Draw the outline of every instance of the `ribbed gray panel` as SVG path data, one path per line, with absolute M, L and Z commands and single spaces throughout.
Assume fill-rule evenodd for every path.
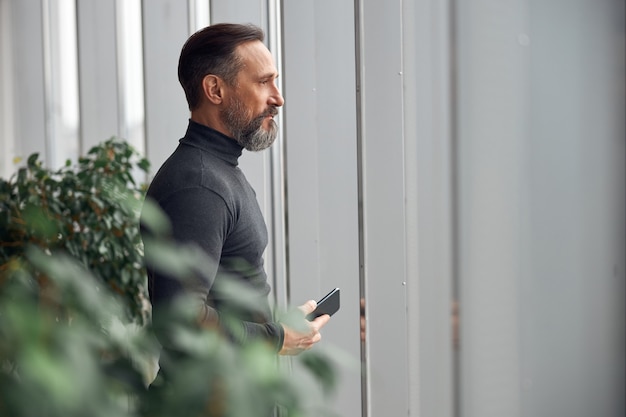
M 0 148 L 2 151 L 0 154 L 0 176 L 7 179 L 14 171 L 13 157 L 16 155 L 14 133 L 15 116 L 14 99 L 14 88 L 15 84 L 14 73 L 13 39 L 12 16 L 11 2 L 8 0 L 0 0 L 0 91 L 3 91 L 0 95 Z
M 405 235 L 408 214 L 405 206 L 402 47 L 402 13 L 400 1 L 394 3 L 363 0 L 361 4 L 362 31 L 360 40 L 362 81 L 361 90 L 363 179 L 363 221 L 365 288 L 368 326 L 367 333 L 367 347 L 369 416 L 405 416 L 409 414 L 408 389 L 409 380 L 407 326 L 407 285 L 413 285 L 413 280 L 407 281 L 407 256 L 416 256 L 407 253 Z
M 188 0 L 189 16 L 189 33 L 191 34 L 200 29 L 204 27 L 209 25 L 211 20 L 211 11 L 210 0 Z
M 461 303 L 461 415 L 469 417 L 512 416 L 584 417 L 589 416 L 616 417 L 625 415 L 625 318 L 624 235 L 625 198 L 624 96 L 624 1 L 487 1 L 458 1 L 458 72 L 459 276 Z
M 283 1 L 284 23 L 283 44 L 285 100 L 285 133 L 287 184 L 289 271 L 292 304 L 297 305 L 309 299 L 319 299 L 334 287 L 341 287 L 341 309 L 323 330 L 323 341 L 315 349 L 339 350 L 333 354 L 341 380 L 339 388 L 328 401 L 339 415 L 349 417 L 361 416 L 360 381 L 358 218 L 357 142 L 356 138 L 354 10 L 352 2 L 320 1 L 311 2 Z
M 113 136 L 120 136 L 118 110 L 119 99 L 118 82 L 118 67 L 116 23 L 116 0 L 82 0 L 77 3 L 78 31 L 78 51 L 81 125 L 81 146 L 83 153 L 99 142 Z
M 453 194 L 453 166 L 451 74 L 450 6 L 448 1 L 403 2 L 403 19 L 404 149 L 406 212 L 407 287 L 409 395 L 410 416 L 452 417 L 454 411 L 453 372 L 453 345 L 452 290 L 454 265 Z
M 47 155 L 50 166 L 57 167 L 64 165 L 67 159 L 76 160 L 79 154 L 79 120 L 77 46 L 76 8 L 74 0 L 61 0 L 52 2 L 47 0 L 43 0 L 44 55 L 46 112 L 47 126 Z
M 40 0 L 24 0 L 22 1 L 11 1 L 12 38 L 14 42 L 13 57 L 13 79 L 15 83 L 14 94 L 14 131 L 15 135 L 14 146 L 16 156 L 25 157 L 36 151 L 45 159 L 46 154 L 47 123 L 45 114 L 44 55 L 43 13 Z
M 178 82 L 177 68 L 180 51 L 189 34 L 189 15 L 187 3 L 175 0 L 143 0 L 144 66 L 147 158 L 151 161 L 153 169 L 157 169 L 176 147 L 180 138 L 184 135 L 190 115 L 183 90 Z
M 116 0 L 116 47 L 118 91 L 119 136 L 134 146 L 137 151 L 145 154 L 146 144 L 146 126 L 144 78 L 145 73 L 143 43 L 144 45 L 142 18 L 142 0 Z

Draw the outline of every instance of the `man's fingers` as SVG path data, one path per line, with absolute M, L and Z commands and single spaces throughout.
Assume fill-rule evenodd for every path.
M 317 330 L 319 330 L 326 325 L 329 321 L 331 317 L 327 313 L 316 318 L 312 321 L 311 322 L 312 327 L 316 329 Z
M 304 314 L 304 315 L 308 315 L 310 313 L 314 311 L 317 306 L 317 304 L 315 300 L 309 300 L 302 305 L 298 307 Z
M 317 343 L 322 340 L 322 336 L 320 332 L 316 332 L 311 339 L 312 343 L 309 347 L 309 348 L 313 346 L 313 344 Z

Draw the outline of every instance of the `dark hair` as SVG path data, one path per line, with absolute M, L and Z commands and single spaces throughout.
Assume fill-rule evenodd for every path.
M 219 76 L 232 86 L 242 66 L 242 60 L 235 51 L 236 47 L 244 43 L 257 40 L 263 42 L 265 33 L 257 26 L 250 24 L 219 23 L 204 28 L 195 33 L 187 40 L 182 49 L 179 60 L 178 69 L 178 75 L 179 81 L 184 90 L 190 110 L 197 108 L 200 103 L 202 81 L 206 75 L 211 74 Z

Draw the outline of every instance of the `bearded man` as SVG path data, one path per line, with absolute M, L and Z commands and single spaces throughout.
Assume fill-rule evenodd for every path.
M 270 289 L 262 258 L 268 242 L 267 229 L 253 189 L 237 165 L 243 150 L 260 151 L 271 146 L 277 136 L 277 126 L 273 118 L 285 101 L 275 84 L 278 74 L 271 54 L 263 43 L 264 35 L 261 29 L 253 25 L 217 24 L 205 28 L 192 35 L 183 46 L 179 59 L 178 76 L 185 93 L 191 114 L 187 131 L 176 149 L 159 170 L 150 185 L 146 198 L 157 203 L 169 219 L 174 239 L 185 244 L 196 244 L 213 261 L 212 266 L 202 271 L 195 285 L 186 285 L 162 272 L 149 270 L 149 289 L 154 315 L 178 295 L 184 292 L 191 294 L 196 306 L 200 323 L 224 329 L 223 317 L 228 312 L 230 326 L 234 318 L 240 331 L 235 340 L 241 343 L 256 340 L 267 341 L 279 354 L 292 355 L 308 349 L 321 339 L 320 330 L 329 320 L 328 314 L 309 322 L 303 317 L 315 309 L 316 303 L 312 299 L 300 307 L 303 322 L 298 331 L 273 320 L 268 299 Z M 224 280 L 235 280 L 243 284 L 252 296 L 246 298 L 247 305 L 243 306 L 219 285 Z

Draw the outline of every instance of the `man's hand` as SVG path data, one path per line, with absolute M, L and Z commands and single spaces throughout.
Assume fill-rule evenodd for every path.
M 306 350 L 310 349 L 313 345 L 321 340 L 321 336 L 320 329 L 330 321 L 330 316 L 326 314 L 318 317 L 311 321 L 306 320 L 305 316 L 314 311 L 318 304 L 313 299 L 298 307 L 303 314 L 302 318 L 304 331 L 299 330 L 295 330 L 283 324 L 284 332 L 284 339 L 283 346 L 279 353 L 281 355 L 296 355 Z

